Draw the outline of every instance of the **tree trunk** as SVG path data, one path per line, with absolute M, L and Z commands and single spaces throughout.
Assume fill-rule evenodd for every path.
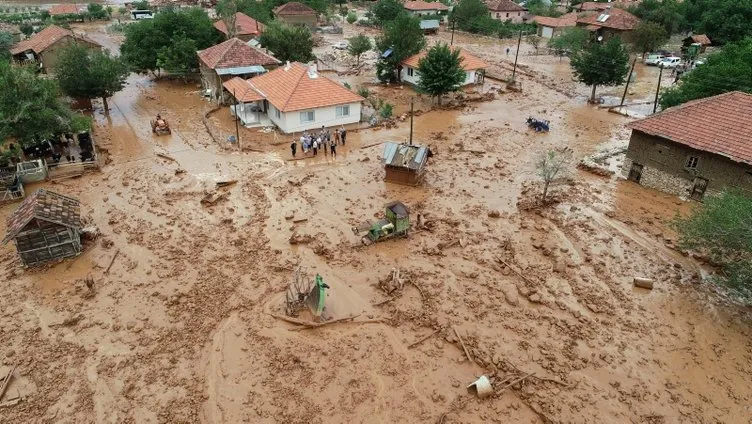
M 596 89 L 597 85 L 593 85 L 591 97 L 590 101 L 592 102 L 590 103 L 595 103 L 595 99 Z
M 359 53 L 356 58 L 356 66 L 359 66 L 359 60 L 361 55 Z
M 545 180 L 547 181 L 544 181 L 544 185 L 542 197 L 542 203 L 545 203 L 546 201 L 548 188 L 549 188 L 550 181 L 549 180 Z
M 106 95 L 105 97 L 104 95 L 102 98 L 105 114 L 105 115 L 109 115 L 109 108 Z
M 441 95 L 438 95 L 437 98 L 438 105 L 440 108 L 441 104 Z

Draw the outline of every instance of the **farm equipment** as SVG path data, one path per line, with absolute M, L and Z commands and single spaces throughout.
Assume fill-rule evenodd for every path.
M 158 114 L 155 120 L 151 121 L 152 132 L 158 135 L 171 134 L 171 130 L 169 124 L 167 120 L 163 118 Z
M 540 120 L 535 118 L 529 117 L 526 121 L 529 128 L 533 129 L 537 132 L 549 132 L 549 120 Z
M 385 205 L 385 219 L 374 222 L 367 222 L 353 228 L 353 233 L 357 236 L 361 236 L 361 240 L 364 245 L 369 245 L 375 242 L 381 241 L 399 236 L 407 237 L 410 229 L 409 216 L 409 208 L 398 200 Z
M 298 266 L 295 270 L 293 280 L 287 289 L 286 294 L 285 312 L 288 316 L 297 317 L 301 311 L 308 309 L 316 320 L 321 317 L 324 310 L 326 294 L 324 290 L 330 287 L 325 284 L 322 277 L 317 273 L 314 279 L 310 279 L 305 271 L 303 267 Z

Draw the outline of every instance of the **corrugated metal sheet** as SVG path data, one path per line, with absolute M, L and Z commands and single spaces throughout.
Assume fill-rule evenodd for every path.
M 384 149 L 384 157 L 383 161 L 385 165 L 416 170 L 421 170 L 427 159 L 427 147 L 418 145 L 409 145 L 404 143 L 386 142 Z
M 438 29 L 440 25 L 438 20 L 422 20 L 420 23 L 420 28 L 425 30 L 426 29 Z
M 386 144 L 385 142 L 384 159 L 384 163 L 391 163 L 397 150 L 398 144 L 396 143 L 391 142 L 387 142 Z
M 266 69 L 262 66 L 255 65 L 253 66 L 238 67 L 228 68 L 224 68 L 216 69 L 217 75 L 236 75 L 251 74 L 253 73 L 258 74 L 265 73 Z

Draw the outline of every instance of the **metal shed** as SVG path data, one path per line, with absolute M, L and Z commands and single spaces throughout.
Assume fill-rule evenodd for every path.
M 417 185 L 423 177 L 424 170 L 430 151 L 427 146 L 415 145 L 404 143 L 386 142 L 385 147 L 383 160 L 386 172 L 385 181 L 408 185 Z
M 27 198 L 10 217 L 7 224 L 7 234 L 1 243 L 6 244 L 13 239 L 19 255 L 25 266 L 33 266 L 69 257 L 76 256 L 81 253 L 81 233 L 80 204 L 78 200 L 43 189 L 39 189 Z

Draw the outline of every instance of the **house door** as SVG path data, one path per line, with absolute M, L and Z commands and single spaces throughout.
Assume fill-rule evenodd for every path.
M 694 184 L 692 189 L 691 200 L 702 201 L 705 192 L 708 184 L 708 180 L 697 176 L 694 180 Z
M 643 165 L 637 163 L 633 163 L 630 170 L 629 174 L 628 179 L 637 183 L 641 182 L 640 181 L 643 168 Z

